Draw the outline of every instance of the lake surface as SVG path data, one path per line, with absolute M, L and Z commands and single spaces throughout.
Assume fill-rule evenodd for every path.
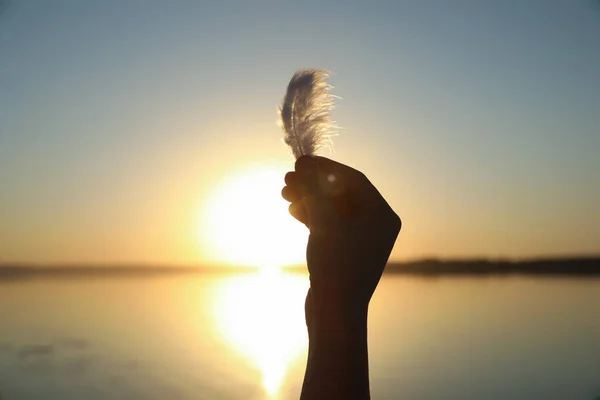
M 299 396 L 306 358 L 307 342 L 303 311 L 304 298 L 308 283 L 305 275 L 272 272 L 256 274 L 228 275 L 208 274 L 136 278 L 46 279 L 0 282 L 0 397 L 4 400 L 59 399 L 295 399 Z M 533 278 L 521 277 L 431 279 L 392 275 L 384 277 L 373 300 L 369 318 L 369 340 L 372 395 L 374 399 L 536 399 L 595 400 L 600 394 L 600 279 Z

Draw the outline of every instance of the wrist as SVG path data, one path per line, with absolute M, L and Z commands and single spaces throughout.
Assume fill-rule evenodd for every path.
M 325 295 L 316 291 L 311 287 L 308 294 L 305 308 L 307 325 L 310 337 L 318 333 L 321 336 L 333 335 L 339 337 L 340 333 L 346 335 L 356 333 L 361 333 L 366 330 L 368 310 L 368 302 L 363 302 L 349 301 L 329 293 Z

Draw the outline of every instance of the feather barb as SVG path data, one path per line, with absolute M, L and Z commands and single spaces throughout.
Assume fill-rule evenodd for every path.
M 326 82 L 330 72 L 318 69 L 301 69 L 294 74 L 289 83 L 281 107 L 279 108 L 280 124 L 284 134 L 284 142 L 290 147 L 293 154 L 296 159 L 303 155 L 312 155 L 321 147 L 331 145 L 331 137 L 335 135 L 335 127 L 331 117 L 331 112 L 334 107 L 334 96 L 329 92 L 333 87 Z

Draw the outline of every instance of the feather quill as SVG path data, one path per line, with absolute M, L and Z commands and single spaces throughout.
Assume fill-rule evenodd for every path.
M 290 147 L 293 154 L 296 159 L 303 155 L 312 155 L 321 147 L 331 145 L 331 137 L 335 135 L 335 127 L 331 117 L 331 111 L 334 106 L 334 96 L 329 92 L 333 87 L 327 83 L 329 72 L 319 69 L 301 69 L 294 74 L 289 83 L 281 107 L 279 108 L 280 124 L 284 134 L 284 142 Z

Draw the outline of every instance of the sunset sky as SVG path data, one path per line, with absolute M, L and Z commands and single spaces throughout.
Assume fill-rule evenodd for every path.
M 208 222 L 214 206 L 227 190 L 244 206 L 247 182 L 227 184 L 260 169 L 281 180 L 260 193 L 286 207 L 279 194 L 285 171 L 294 167 L 276 123 L 276 110 L 292 72 L 305 66 L 331 69 L 335 94 L 341 97 L 333 116 L 342 128 L 330 157 L 364 171 L 402 218 L 404 225 L 391 258 L 397 260 L 424 257 L 521 257 L 600 253 L 600 3 L 589 0 L 441 1 L 132 1 L 10 1 L 0 12 L 0 263 L 92 263 L 199 264 L 227 259 L 216 251 L 210 235 L 219 229 L 239 233 L 237 241 L 253 240 L 280 248 L 277 238 L 303 253 L 302 234 L 290 235 L 291 229 L 305 229 L 284 213 L 269 217 L 277 231 L 279 215 L 295 227 L 272 233 L 255 221 Z M 257 215 L 272 208 L 252 203 Z

